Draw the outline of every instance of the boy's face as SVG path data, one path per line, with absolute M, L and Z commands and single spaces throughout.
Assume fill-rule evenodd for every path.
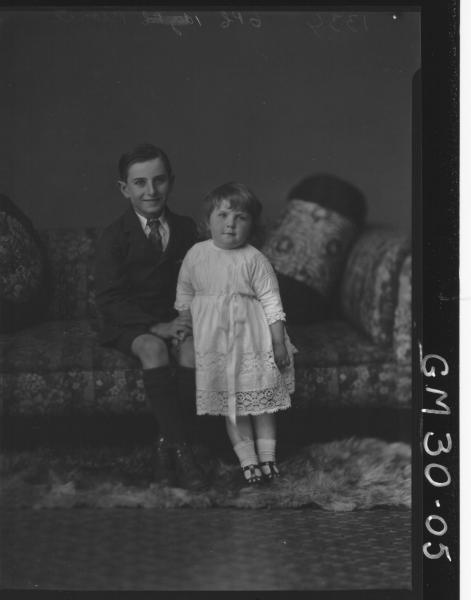
M 129 166 L 127 180 L 118 182 L 121 191 L 124 196 L 129 199 L 136 212 L 143 216 L 148 218 L 152 217 L 159 218 L 165 208 L 173 183 L 173 177 L 169 177 L 164 164 L 160 158 L 156 158 L 148 161 L 135 163 Z

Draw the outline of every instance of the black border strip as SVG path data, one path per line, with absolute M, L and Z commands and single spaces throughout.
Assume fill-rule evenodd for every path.
M 435 402 L 444 394 L 442 401 L 450 408 L 450 414 L 423 412 L 419 425 L 420 441 L 423 445 L 417 465 L 421 478 L 416 484 L 422 488 L 422 514 L 417 536 L 423 535 L 422 544 L 429 544 L 427 552 L 442 556 L 432 559 L 422 555 L 423 596 L 425 600 L 459 597 L 459 404 L 459 195 L 458 191 L 459 145 L 459 88 L 458 73 L 459 51 L 458 44 L 459 8 L 456 0 L 423 3 L 423 77 L 422 81 L 423 113 L 422 167 L 423 171 L 422 196 L 419 203 L 422 219 L 421 243 L 415 250 L 416 285 L 420 295 L 415 306 L 417 332 L 424 358 L 420 375 L 421 383 L 420 406 L 427 411 L 439 409 Z M 451 440 L 451 451 L 439 451 L 439 440 L 448 450 Z M 440 544 L 448 547 L 451 561 L 447 559 L 444 549 Z M 438 355 L 440 359 L 425 359 L 430 354 Z M 421 224 L 414 222 L 414 232 L 418 231 Z M 436 370 L 434 378 L 430 371 L 433 363 Z M 421 283 L 417 280 L 421 271 Z
M 208 0 L 203 5 L 190 2 L 183 5 L 147 3 L 132 5 L 119 2 L 97 2 L 82 4 L 68 0 L 58 3 L 17 1 L 9 6 L 10 10 L 52 8 L 108 9 L 135 10 L 146 7 L 173 10 L 179 8 L 255 10 L 340 10 L 352 7 L 356 10 L 420 10 L 422 21 L 422 72 L 419 87 L 422 96 L 414 110 L 422 114 L 423 130 L 415 133 L 422 137 L 414 168 L 413 237 L 413 341 L 413 468 L 413 591 L 390 590 L 311 592 L 202 592 L 201 596 L 248 597 L 261 600 L 270 597 L 310 597 L 337 600 L 358 598 L 364 600 L 392 600 L 409 598 L 416 600 L 452 600 L 459 597 L 459 458 L 459 406 L 459 309 L 459 200 L 458 187 L 459 111 L 458 44 L 459 11 L 458 0 L 428 0 L 389 2 L 382 0 L 368 0 L 342 3 L 307 1 L 294 4 L 259 2 L 255 4 L 224 3 Z M 200 594 L 196 592 L 85 592 L 37 591 L 34 596 L 74 598 L 83 597 L 156 597 L 185 598 Z M 447 468 L 452 479 L 449 486 L 441 487 L 431 484 L 424 476 L 423 467 L 433 462 Z M 432 380 L 421 371 L 421 366 L 430 367 L 432 363 L 421 363 L 419 349 L 421 345 L 423 354 L 437 354 L 446 360 L 449 370 L 447 375 L 438 375 L 443 363 L 435 359 L 436 377 Z M 437 448 L 437 438 L 445 442 L 447 432 L 452 436 L 453 450 L 434 457 L 423 453 L 424 435 L 429 431 L 435 435 L 430 440 L 430 449 Z M 438 395 L 426 391 L 426 386 L 444 391 L 448 396 L 444 401 L 451 409 L 451 415 L 422 414 L 422 407 L 433 408 Z M 426 558 L 422 551 L 422 543 L 433 541 L 430 551 L 437 552 L 439 542 L 448 544 L 452 560 Z M 431 534 L 425 525 L 425 517 L 438 513 L 446 522 L 448 531 L 441 536 Z M 437 483 L 444 480 L 443 471 L 436 467 L 429 473 Z M 27 591 L 10 591 L 9 596 L 22 597 Z M 430 524 L 436 531 L 440 529 L 440 521 L 434 519 Z M 8 5 L 0 0 L 2 8 Z

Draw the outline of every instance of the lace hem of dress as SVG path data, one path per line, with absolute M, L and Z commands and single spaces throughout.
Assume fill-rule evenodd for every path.
M 246 416 L 251 415 L 255 416 L 263 414 L 273 414 L 287 409 L 291 407 L 290 403 L 289 405 L 271 408 L 254 410 L 247 412 L 237 411 L 236 417 L 241 416 Z M 222 409 L 218 411 L 216 409 L 208 410 L 198 409 L 197 414 L 199 416 L 207 415 L 210 416 L 228 416 L 228 412 Z
M 276 387 L 246 392 L 236 392 L 236 415 L 260 414 L 274 412 L 288 408 L 291 406 L 290 392 L 294 391 L 291 382 L 285 382 L 281 376 L 279 383 Z M 207 391 L 197 390 L 196 396 L 197 404 L 197 414 L 222 415 L 229 415 L 228 401 L 229 395 L 227 391 Z

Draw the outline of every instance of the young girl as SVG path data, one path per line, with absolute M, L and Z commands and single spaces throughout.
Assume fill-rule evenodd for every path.
M 285 316 L 281 303 L 275 274 L 269 262 L 262 253 L 248 243 L 260 228 L 261 203 L 245 185 L 238 183 L 227 183 L 214 190 L 205 199 L 206 217 L 211 239 L 194 245 L 185 256 L 179 275 L 175 307 L 183 318 L 192 318 L 196 361 L 197 414 L 225 415 L 227 432 L 240 463 L 245 480 L 250 484 L 277 477 L 275 412 L 290 407 L 290 394 L 294 392 L 293 348 L 284 329 Z

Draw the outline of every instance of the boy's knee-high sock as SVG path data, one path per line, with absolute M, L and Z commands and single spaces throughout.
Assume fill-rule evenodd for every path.
M 241 467 L 243 468 L 250 465 L 257 465 L 258 463 L 257 455 L 255 449 L 254 440 L 249 440 L 240 442 L 234 445 L 233 448 L 239 460 Z
M 261 438 L 256 440 L 257 448 L 257 452 L 259 459 L 261 463 L 266 462 L 275 462 L 276 450 L 276 439 L 271 439 Z
M 177 398 L 176 382 L 169 365 L 155 368 L 143 370 L 143 375 L 144 387 L 155 417 L 158 423 L 160 434 L 170 443 L 182 443 L 185 439 Z
M 187 438 L 192 440 L 195 436 L 196 418 L 196 396 L 195 373 L 195 369 L 187 367 L 179 366 L 177 370 L 177 379 L 178 401 L 183 424 Z

